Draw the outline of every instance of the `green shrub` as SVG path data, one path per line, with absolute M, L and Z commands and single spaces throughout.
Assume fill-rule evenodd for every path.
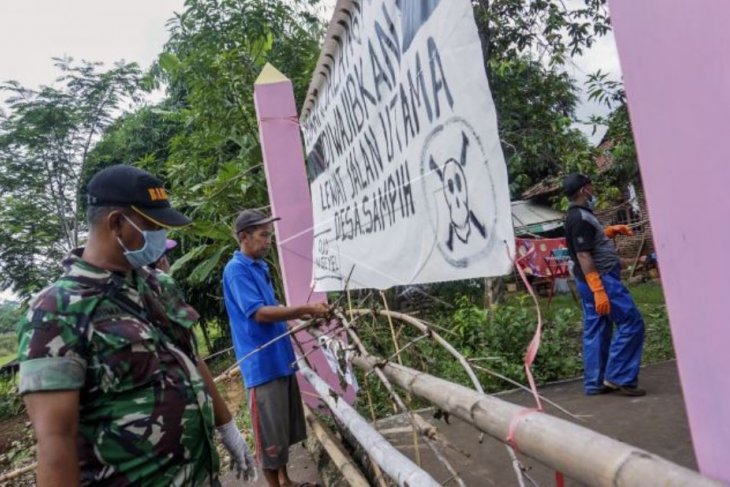
M 24 405 L 18 391 L 15 377 L 0 376 L 0 418 L 5 418 L 15 416 L 21 413 L 24 409 Z
M 425 320 L 438 326 L 438 332 L 476 366 L 485 367 L 523 384 L 527 383 L 523 362 L 526 351 L 534 335 L 537 319 L 535 306 L 530 296 L 524 293 L 509 296 L 507 300 L 486 310 L 479 305 L 473 293 L 456 294 L 452 301 L 454 308 L 434 310 L 430 315 L 419 315 Z M 559 380 L 580 377 L 583 371 L 582 358 L 582 312 L 580 303 L 567 296 L 555 296 L 549 309 L 541 298 L 543 322 L 541 345 L 532 368 L 533 374 L 538 384 Z M 650 283 L 630 288 L 646 322 L 646 340 L 643 362 L 648 363 L 674 358 L 674 354 L 666 311 L 660 284 Z M 431 340 L 421 340 L 402 354 L 403 364 L 469 387 L 474 387 L 461 365 L 442 347 Z M 385 319 L 372 320 L 368 318 L 358 322 L 358 331 L 366 347 L 372 354 L 391 359 L 394 351 L 389 325 Z M 373 407 L 378 417 L 392 414 L 393 409 L 386 393 L 375 377 L 369 379 Z M 477 369 L 477 376 L 485 391 L 492 392 L 512 388 L 513 385 Z M 421 334 L 412 326 L 395 323 L 401 348 Z M 361 413 L 366 417 L 371 417 L 364 390 L 358 405 Z M 358 373 L 359 384 L 363 387 L 362 373 Z M 426 405 L 414 399 L 414 406 Z

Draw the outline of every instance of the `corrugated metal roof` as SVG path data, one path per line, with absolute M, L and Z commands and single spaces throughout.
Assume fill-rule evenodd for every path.
M 522 193 L 521 197 L 527 200 L 540 196 L 550 196 L 556 194 L 562 190 L 562 182 L 563 176 L 555 176 L 553 177 L 548 177 L 527 189 Z
M 564 214 L 547 206 L 541 205 L 529 200 L 519 200 L 511 202 L 511 208 L 513 224 L 516 234 L 525 233 L 540 233 L 550 231 L 563 226 L 563 222 Z

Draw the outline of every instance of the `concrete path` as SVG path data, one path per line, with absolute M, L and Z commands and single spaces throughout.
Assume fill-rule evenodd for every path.
M 583 421 L 576 420 L 545 403 L 546 412 L 581 425 L 659 455 L 680 465 L 697 470 L 675 362 L 671 361 L 648 366 L 642 369 L 640 378 L 641 386 L 649 391 L 646 397 L 631 398 L 613 394 L 594 396 L 584 396 L 580 380 L 549 385 L 540 389 L 540 393 L 575 414 L 583 417 Z M 516 485 L 516 478 L 503 443 L 488 437 L 479 445 L 477 430 L 458 419 L 450 418 L 450 424 L 434 420 L 429 410 L 424 415 L 450 442 L 471 454 L 469 458 L 450 449 L 445 450 L 446 455 L 468 486 L 505 486 Z M 378 429 L 412 459 L 414 450 L 411 434 L 403 417 L 393 417 L 380 422 Z M 555 485 L 555 472 L 523 455 L 519 458 L 529 470 L 528 474 L 541 486 Z M 450 476 L 427 449 L 421 446 L 421 456 L 424 467 L 440 482 L 447 482 Z M 498 394 L 501 399 L 531 407 L 535 401 L 530 394 L 520 391 Z M 580 485 L 567 478 L 566 485 Z
M 320 482 L 317 469 L 310 455 L 304 447 L 302 442 L 291 448 L 290 453 L 290 461 L 288 470 L 290 478 L 296 482 L 306 482 L 315 483 Z M 231 471 L 222 477 L 222 487 L 244 486 L 255 487 L 266 487 L 266 483 L 260 470 L 259 477 L 256 483 L 245 483 L 235 477 Z
M 576 420 L 545 403 L 546 412 L 581 425 L 659 455 L 680 465 L 697 470 L 675 362 L 671 361 L 644 367 L 641 373 L 641 386 L 649 392 L 645 397 L 631 398 L 613 394 L 586 397 L 583 393 L 581 380 L 568 381 L 541 387 L 540 393 L 583 419 Z M 478 441 L 478 431 L 458 419 L 450 418 L 450 424 L 434 419 L 431 410 L 421 412 L 457 449 L 470 453 L 469 457 L 452 449 L 443 450 L 468 486 L 516 486 L 516 478 L 503 443 L 486 436 L 482 445 Z M 414 458 L 414 449 L 411 431 L 405 419 L 398 415 L 378 422 L 378 430 L 409 457 Z M 290 473 L 292 480 L 318 482 L 319 478 L 313 461 L 303 446 L 298 445 L 292 449 Z M 440 482 L 451 486 L 450 476 L 428 448 L 421 444 L 419 449 L 423 466 Z M 555 486 L 555 472 L 527 457 L 520 456 L 521 461 L 529 469 L 528 474 L 541 486 Z M 532 395 L 521 391 L 512 391 L 498 394 L 501 399 L 530 407 L 534 405 Z M 230 474 L 223 477 L 223 486 L 243 485 Z M 566 486 L 580 485 L 567 478 Z M 260 478 L 256 486 L 264 486 L 265 482 Z

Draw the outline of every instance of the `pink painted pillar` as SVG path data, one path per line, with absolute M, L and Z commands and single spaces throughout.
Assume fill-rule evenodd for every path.
M 313 214 L 292 83 L 270 64 L 266 64 L 255 83 L 254 96 L 269 196 L 273 214 L 282 218 L 275 223 L 279 260 L 283 279 L 286 303 L 290 305 L 303 304 L 307 302 L 327 302 L 326 294 L 318 292 L 311 293 L 312 286 Z M 336 374 L 332 372 L 322 352 L 317 351 L 307 356 L 314 369 L 334 390 L 343 395 L 350 404 L 354 401 L 354 391 L 350 386 L 343 392 Z M 318 396 L 306 380 L 300 378 L 299 382 L 304 400 L 314 408 L 319 404 Z M 300 343 L 305 353 L 309 353 L 315 343 L 309 333 L 302 331 L 296 335 L 296 342 Z M 295 352 L 301 352 L 295 342 Z
M 647 199 L 695 452 L 701 473 L 730 483 L 730 305 L 730 270 L 727 255 L 730 244 L 730 156 L 726 145 L 730 134 L 730 0 L 610 0 L 611 16 L 619 52 L 644 186 Z

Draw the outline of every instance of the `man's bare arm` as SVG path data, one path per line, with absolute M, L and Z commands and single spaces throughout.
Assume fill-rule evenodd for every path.
M 36 473 L 38 487 L 62 485 L 78 485 L 80 481 L 80 474 L 78 458 L 77 443 L 79 415 L 79 390 L 66 391 L 38 392 L 29 393 L 24 396 L 24 401 L 35 432 L 38 448 L 37 454 L 38 462 Z
M 202 358 L 198 358 L 197 367 L 204 381 L 209 394 L 212 398 L 213 404 L 214 418 L 215 426 L 220 426 L 226 424 L 231 421 L 232 416 L 226 404 L 216 386 L 213 378 L 206 364 Z
M 590 252 L 577 252 L 577 257 L 582 270 L 584 275 L 587 275 L 593 272 L 598 272 L 593 259 Z
M 298 306 L 264 306 L 258 309 L 254 315 L 254 319 L 259 322 L 266 323 L 299 319 L 310 317 L 318 317 L 326 315 L 329 311 L 329 307 L 323 303 L 318 303 L 314 304 L 309 304 Z

